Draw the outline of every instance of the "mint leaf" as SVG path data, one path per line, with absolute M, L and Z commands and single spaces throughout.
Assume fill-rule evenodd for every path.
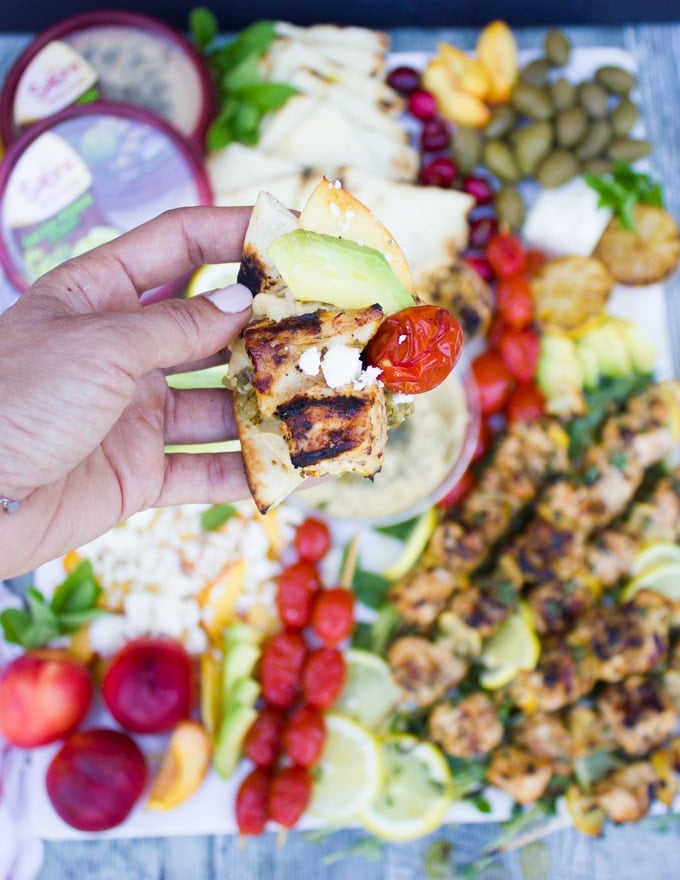
M 91 609 L 75 612 L 67 612 L 59 616 L 59 627 L 61 634 L 67 634 L 75 632 L 85 625 L 109 613 L 106 609 L 100 608 L 89 608 Z
M 214 531 L 220 527 L 237 513 L 236 507 L 229 504 L 219 504 L 211 507 L 203 512 L 201 516 L 201 526 L 204 531 Z
M 242 86 L 232 91 L 238 98 L 257 109 L 263 114 L 277 109 L 296 93 L 296 89 L 286 84 L 271 82 L 260 82 Z
M 215 60 L 222 71 L 226 71 L 234 68 L 250 55 L 254 55 L 259 58 L 266 52 L 276 35 L 274 22 L 263 20 L 254 23 L 245 29 L 231 42 L 220 48 L 215 55 Z
M 652 179 L 650 175 L 634 170 L 628 162 L 620 161 L 615 164 L 611 173 L 603 176 L 588 174 L 583 175 L 586 184 L 599 195 L 598 206 L 611 209 L 621 222 L 622 226 L 629 231 L 634 230 L 634 209 L 637 204 L 646 204 L 661 208 L 664 206 L 663 192 L 660 184 Z
M 218 33 L 218 24 L 215 15 L 208 9 L 204 7 L 198 7 L 191 10 L 189 14 L 189 31 L 195 42 L 197 47 L 201 51 L 205 51 L 210 45 L 216 37 Z
M 357 567 L 355 571 L 351 586 L 352 590 L 360 601 L 366 606 L 373 609 L 380 609 L 385 603 L 387 592 L 392 582 L 381 575 Z
M 35 588 L 31 587 L 26 591 L 26 599 L 28 606 L 29 613 L 36 623 L 56 626 L 56 616 L 51 607 L 47 604 L 44 596 Z
M 76 568 L 56 589 L 52 598 L 51 607 L 54 612 L 59 615 L 70 612 L 80 612 L 85 611 L 95 606 L 101 595 L 102 590 L 95 580 L 90 560 L 84 560 Z
M 22 645 L 22 640 L 23 634 L 30 625 L 31 619 L 27 612 L 21 609 L 10 608 L 4 610 L 0 615 L 0 625 L 3 631 L 5 642 Z

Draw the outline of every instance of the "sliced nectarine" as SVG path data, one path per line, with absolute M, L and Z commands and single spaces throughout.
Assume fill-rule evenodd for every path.
M 499 19 L 489 23 L 480 33 L 477 43 L 477 57 L 485 66 L 490 76 L 491 82 L 491 88 L 488 95 L 488 100 L 493 103 L 504 103 L 509 100 L 518 77 L 519 68 L 517 44 L 513 32 L 507 24 Z
M 442 61 L 446 64 L 455 80 L 458 89 L 471 94 L 483 100 L 488 97 L 492 86 L 491 77 L 486 67 L 480 60 L 471 57 L 464 51 L 452 45 L 442 42 L 438 47 L 438 54 Z
M 214 655 L 210 653 L 201 655 L 200 660 L 200 712 L 202 723 L 211 737 L 215 736 L 220 724 L 222 707 L 222 681 L 223 659 L 220 654 Z
M 245 585 L 246 562 L 243 558 L 228 565 L 217 578 L 202 589 L 198 596 L 198 601 L 203 611 L 203 626 L 213 643 L 221 643 L 222 635 L 225 628 L 234 618 L 234 611 L 237 600 Z
M 439 113 L 451 122 L 468 127 L 480 128 L 485 126 L 490 118 L 490 111 L 485 102 L 478 97 L 457 87 L 457 82 L 450 69 L 443 59 L 435 56 L 427 65 L 422 78 L 423 86 L 436 97 Z
M 146 806 L 153 810 L 168 810 L 174 808 L 187 799 L 199 788 L 209 768 L 212 756 L 212 745 L 209 735 L 203 726 L 194 721 L 186 720 L 178 724 L 171 737 L 168 748 L 162 760 L 160 768 L 154 780 Z

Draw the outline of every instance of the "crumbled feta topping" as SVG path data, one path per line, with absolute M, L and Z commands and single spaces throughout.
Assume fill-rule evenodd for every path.
M 301 356 L 298 363 L 299 368 L 305 375 L 312 376 L 318 375 L 321 365 L 321 354 L 316 345 L 305 350 Z
M 337 388 L 359 379 L 362 368 L 359 349 L 337 344 L 326 351 L 321 362 L 321 369 L 327 385 L 332 388 Z

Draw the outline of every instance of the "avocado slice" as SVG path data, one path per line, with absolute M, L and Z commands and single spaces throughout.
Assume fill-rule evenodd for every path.
M 263 639 L 263 634 L 253 626 L 247 623 L 239 621 L 234 621 L 228 625 L 225 631 L 225 652 L 228 652 L 231 647 L 237 643 L 246 643 L 256 645 L 260 643 Z
M 398 278 L 383 254 L 377 250 L 350 240 L 299 229 L 276 238 L 268 248 L 268 253 L 280 274 L 296 299 L 303 302 L 321 302 L 342 309 L 361 309 L 378 303 L 386 315 L 415 304 L 413 296 Z
M 592 349 L 598 354 L 600 372 L 604 377 L 615 378 L 629 375 L 633 371 L 632 362 L 626 342 L 613 321 L 609 320 L 583 336 L 578 344 Z
M 214 766 L 218 773 L 225 778 L 229 777 L 234 771 L 241 756 L 243 744 L 246 734 L 258 715 L 257 710 L 251 705 L 236 704 L 226 714 L 221 724 L 216 741 L 214 757 Z
M 537 373 L 537 383 L 547 400 L 547 413 L 563 416 L 578 414 L 584 411 L 585 404 L 582 392 L 584 381 L 584 368 L 578 356 L 574 342 L 567 336 L 555 333 L 544 333 L 541 339 L 541 349 Z
M 225 715 L 228 715 L 230 710 L 233 706 L 240 705 L 254 706 L 259 696 L 261 689 L 257 681 L 252 678 L 243 678 L 234 682 L 233 686 L 226 696 L 225 709 Z
M 577 343 L 576 352 L 583 368 L 584 384 L 585 388 L 590 390 L 596 388 L 599 383 L 600 377 L 600 360 L 598 352 L 591 345 Z
M 654 344 L 647 336 L 644 330 L 636 323 L 622 319 L 612 319 L 613 325 L 622 339 L 627 349 L 633 367 L 636 371 L 644 374 L 653 372 L 656 366 L 657 355 Z
M 252 673 L 261 655 L 261 650 L 259 646 L 242 642 L 237 642 L 228 649 L 225 655 L 222 686 L 223 704 L 226 708 L 229 702 L 236 683 L 244 679 L 251 679 Z

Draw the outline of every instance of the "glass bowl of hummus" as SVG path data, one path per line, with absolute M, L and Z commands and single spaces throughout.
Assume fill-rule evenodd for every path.
M 323 514 L 331 520 L 354 521 L 373 526 L 384 526 L 407 520 L 418 515 L 442 499 L 458 482 L 470 463 L 478 440 L 480 421 L 477 391 L 467 359 L 463 357 L 445 381 L 430 391 L 413 397 L 414 412 L 401 424 L 390 431 L 382 469 L 372 480 L 353 475 L 326 480 L 295 494 L 293 503 Z

